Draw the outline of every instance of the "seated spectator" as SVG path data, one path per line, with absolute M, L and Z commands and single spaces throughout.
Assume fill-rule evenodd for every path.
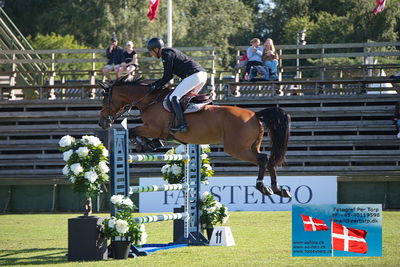
M 397 102 L 395 106 L 395 111 L 393 119 L 393 124 L 395 125 L 397 132 L 397 138 L 400 138 L 400 102 Z
M 256 38 L 255 38 L 250 41 L 251 45 L 247 50 L 246 53 L 248 60 L 245 71 L 244 76 L 244 80 L 249 80 L 249 76 L 251 67 L 253 66 L 257 66 L 261 65 L 262 67 L 262 61 L 263 49 L 260 45 L 260 39 Z
M 103 74 L 109 82 L 111 80 L 110 71 L 114 70 L 117 78 L 118 78 L 118 73 L 120 65 L 124 60 L 123 49 L 119 46 L 118 45 L 118 41 L 116 37 L 112 37 L 110 46 L 106 48 L 107 65 L 103 68 Z
M 125 61 L 120 64 L 119 72 L 118 70 L 117 77 L 121 77 L 124 71 L 125 72 L 126 72 L 133 75 L 135 70 L 137 69 L 137 54 L 134 48 L 133 43 L 132 41 L 127 41 L 125 50 L 123 53 Z
M 264 63 L 264 67 L 266 70 L 267 75 L 264 78 L 267 80 L 278 80 L 278 69 L 277 71 L 279 57 L 277 53 L 272 39 L 268 38 L 264 43 L 264 47 L 262 59 Z

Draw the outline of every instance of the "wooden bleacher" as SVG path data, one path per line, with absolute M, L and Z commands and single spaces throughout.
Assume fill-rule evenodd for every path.
M 399 94 L 368 94 L 364 92 L 349 94 L 340 94 L 347 89 L 343 88 L 334 94 L 309 94 L 298 91 L 298 95 L 279 95 L 262 94 L 237 97 L 231 96 L 214 103 L 240 106 L 256 111 L 267 107 L 278 106 L 286 110 L 292 116 L 292 131 L 286 165 L 279 169 L 279 175 L 336 175 L 342 177 L 355 177 L 380 175 L 389 177 L 400 176 L 400 140 L 396 138 L 396 132 L 391 120 L 396 102 L 400 101 Z M 101 104 L 98 90 L 92 99 L 88 94 L 89 87 L 76 87 L 73 95 L 64 90 L 61 97 L 56 96 L 54 100 L 43 99 L 11 101 L 3 100 L 0 107 L 0 184 L 50 184 L 67 183 L 61 172 L 64 165 L 61 154 L 58 150 L 58 142 L 61 137 L 67 134 L 77 137 L 93 134 L 101 128 L 97 125 Z M 257 168 L 247 163 L 236 160 L 224 153 L 221 145 L 213 145 L 210 157 L 217 175 L 256 175 Z M 160 176 L 161 164 L 148 162 L 136 165 L 131 171 L 133 177 Z M 140 124 L 140 120 L 129 119 L 130 128 Z M 268 140 L 265 136 L 262 149 L 268 153 Z M 170 147 L 169 143 L 162 151 L 166 151 Z

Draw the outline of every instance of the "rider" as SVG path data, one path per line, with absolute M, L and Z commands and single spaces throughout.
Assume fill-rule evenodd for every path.
M 177 118 L 179 124 L 175 127 L 171 127 L 171 132 L 184 132 L 188 131 L 184 118 L 181 106 L 179 102 L 180 98 L 191 91 L 198 93 L 207 81 L 207 74 L 203 67 L 189 57 L 178 50 L 173 48 L 164 48 L 164 42 L 158 38 L 152 38 L 147 42 L 147 47 L 151 55 L 157 58 L 161 58 L 163 63 L 164 69 L 163 77 L 152 84 L 151 83 L 150 93 L 162 87 L 172 79 L 174 74 L 181 78 L 182 80 L 173 91 L 169 98 Z

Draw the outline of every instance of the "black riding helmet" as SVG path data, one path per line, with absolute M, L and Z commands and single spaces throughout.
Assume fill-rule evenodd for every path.
M 150 39 L 147 44 L 147 47 L 148 51 L 151 51 L 156 48 L 162 48 L 164 47 L 164 43 L 162 39 L 158 38 L 155 37 L 155 38 Z

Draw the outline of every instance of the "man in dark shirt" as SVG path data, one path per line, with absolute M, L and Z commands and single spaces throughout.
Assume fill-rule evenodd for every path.
M 103 74 L 106 78 L 107 80 L 111 80 L 110 71 L 114 70 L 117 76 L 120 65 L 124 60 L 123 49 L 119 46 L 118 45 L 118 41 L 116 37 L 112 37 L 111 40 L 111 44 L 106 49 L 107 64 L 103 69 Z
M 158 38 L 153 38 L 148 41 L 147 47 L 153 57 L 161 58 L 163 63 L 164 69 L 163 77 L 152 84 L 150 90 L 154 91 L 162 87 L 172 79 L 174 74 L 181 78 L 182 80 L 177 86 L 169 97 L 178 121 L 178 125 L 175 127 L 171 127 L 171 132 L 184 132 L 188 131 L 184 118 L 181 106 L 180 107 L 179 99 L 189 92 L 192 91 L 198 93 L 206 83 L 207 79 L 207 74 L 203 67 L 179 50 L 171 48 L 164 48 L 164 42 Z

